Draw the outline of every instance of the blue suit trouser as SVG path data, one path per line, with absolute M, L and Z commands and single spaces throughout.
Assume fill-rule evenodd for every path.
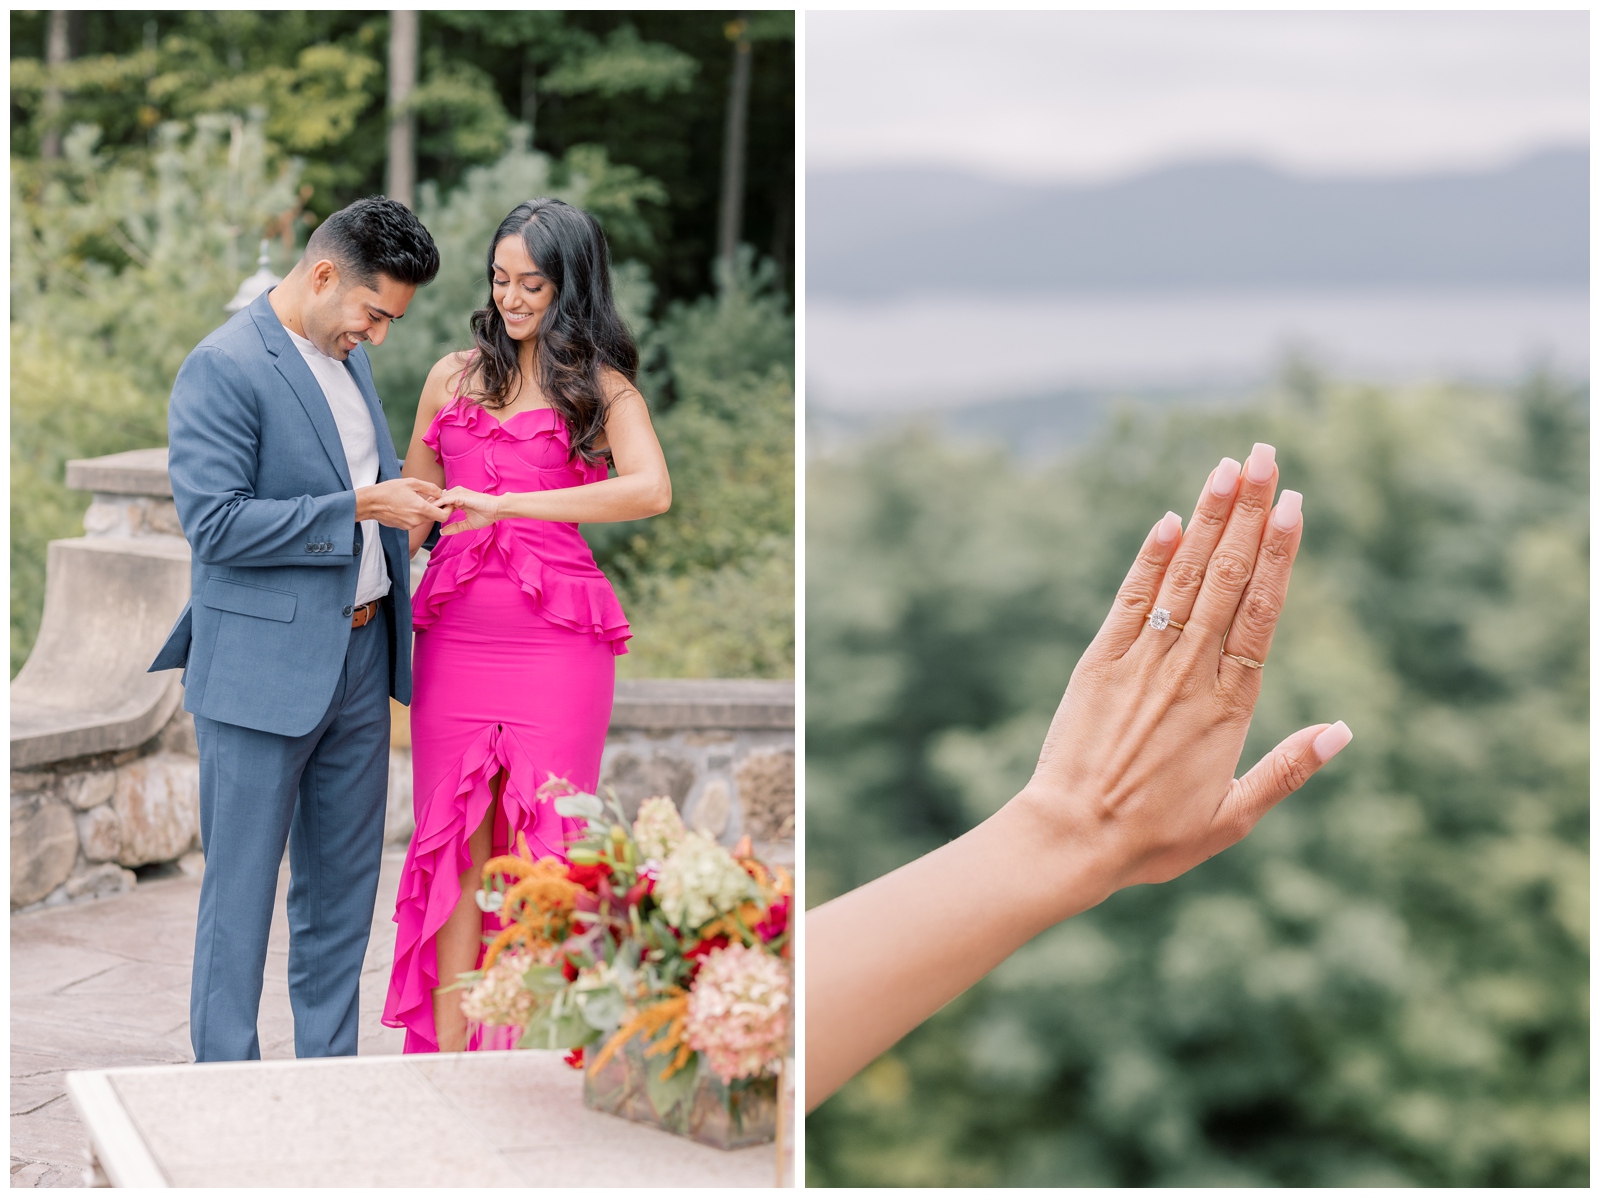
M 383 844 L 388 772 L 390 659 L 388 615 L 381 604 L 377 618 L 351 633 L 344 668 L 327 710 L 313 731 L 290 738 L 195 716 L 200 762 L 200 817 L 205 866 L 199 906 L 191 995 L 191 1038 L 197 1061 L 259 1060 L 258 1014 L 278 878 L 287 840 L 290 860 L 288 977 L 297 1057 L 356 1055 L 358 1039 L 359 981 L 373 919 Z

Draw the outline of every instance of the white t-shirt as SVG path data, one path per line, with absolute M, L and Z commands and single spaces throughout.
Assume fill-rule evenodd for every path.
M 324 354 L 308 339 L 294 333 L 286 327 L 286 331 L 302 355 L 326 398 L 338 429 L 353 487 L 358 488 L 378 482 L 379 458 L 375 429 L 365 400 L 345 363 Z M 378 520 L 361 520 L 363 542 L 355 604 L 359 606 L 389 593 L 391 586 L 380 538 Z

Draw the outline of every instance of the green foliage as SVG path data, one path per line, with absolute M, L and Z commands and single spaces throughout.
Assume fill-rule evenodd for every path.
M 1132 888 L 1041 936 L 874 1064 L 809 1119 L 807 1147 L 810 1184 L 1273 1185 L 1585 1185 L 1588 1177 L 1588 396 L 1538 378 L 1511 394 L 1453 386 L 1397 392 L 1300 380 L 1240 412 L 1125 413 L 1096 446 L 1048 470 L 1026 473 L 1004 455 L 903 434 L 809 467 L 807 894 L 814 904 L 931 849 L 990 813 L 1024 783 L 1061 690 L 1148 528 L 1167 507 L 1184 513 L 1216 458 L 1264 439 L 1278 446 L 1283 485 L 1306 493 L 1304 542 L 1242 766 L 1299 726 L 1343 717 L 1357 734 L 1351 748 L 1234 848 L 1166 886 Z
M 62 94 L 61 127 L 90 122 L 102 129 L 104 143 L 125 159 L 142 157 L 149 148 L 150 131 L 170 120 L 190 120 L 202 114 L 229 113 L 243 118 L 261 111 L 273 153 L 308 155 L 303 178 L 313 187 L 312 210 L 326 214 L 363 191 L 362 182 L 381 172 L 386 145 L 383 121 L 387 19 L 333 14 L 218 11 L 164 15 L 160 37 L 142 37 L 129 27 L 114 52 L 75 57 L 56 69 L 54 78 Z M 36 57 L 12 59 L 13 153 L 36 156 L 51 115 L 44 100 L 51 71 Z M 480 157 L 494 157 L 504 145 L 503 137 L 487 150 L 471 141 L 475 123 L 463 120 L 463 136 Z
M 665 186 L 666 199 L 645 213 L 647 251 L 623 250 L 645 262 L 657 287 L 658 306 L 711 292 L 730 59 L 726 12 L 443 10 L 420 13 L 420 78 L 408 105 L 417 116 L 418 177 L 452 191 L 470 168 L 498 160 L 514 120 L 533 129 L 532 145 L 563 161 L 579 146 L 601 146 L 612 163 L 628 163 Z M 71 57 L 52 74 L 43 61 L 48 13 L 31 9 L 11 13 L 12 153 L 26 159 L 38 155 L 46 128 L 96 124 L 106 148 L 127 159 L 147 157 L 153 130 L 164 121 L 223 111 L 244 118 L 261 108 L 273 146 L 304 158 L 301 180 L 313 189 L 305 207 L 314 219 L 385 187 L 389 14 L 368 11 L 104 10 L 69 13 Z M 793 13 L 752 15 L 753 60 L 743 238 L 793 271 Z M 60 91 L 59 117 L 45 103 L 52 79 Z
M 633 676 L 792 676 L 794 668 L 794 442 L 793 325 L 783 295 L 775 289 L 771 264 L 753 270 L 747 252 L 716 296 L 672 308 L 645 348 L 661 355 L 661 374 L 644 382 L 673 482 L 673 506 L 667 514 L 648 521 L 585 527 L 598 558 L 618 583 L 637 633 L 620 665 Z
M 577 53 L 570 52 L 542 81 L 548 91 L 563 95 L 593 94 L 603 97 L 614 97 L 636 92 L 653 101 L 668 93 L 686 90 L 698 71 L 699 62 L 666 44 L 642 42 L 634 26 L 624 25 L 614 30 L 604 43 L 590 35 Z
M 64 487 L 64 461 L 166 443 L 166 403 L 172 380 L 188 351 L 218 324 L 249 257 L 239 247 L 240 230 L 259 227 L 266 214 L 288 205 L 296 180 L 291 169 L 270 173 L 261 123 L 202 116 L 187 135 L 176 123 L 162 126 L 150 170 L 114 165 L 96 147 L 96 130 L 82 126 L 66 138 L 62 168 L 45 175 L 13 164 L 11 198 L 11 668 L 14 676 L 31 647 L 42 607 L 45 545 L 49 539 L 82 535 L 81 517 L 91 497 Z

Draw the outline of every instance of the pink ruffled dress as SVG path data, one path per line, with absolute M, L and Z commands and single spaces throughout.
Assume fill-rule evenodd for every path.
M 432 992 L 439 984 L 435 937 L 459 901 L 461 875 L 472 867 L 466 840 L 490 808 L 492 778 L 506 774 L 494 836 L 496 855 L 512 850 L 521 831 L 533 855 L 565 857 L 565 844 L 580 835 L 579 822 L 560 815 L 536 792 L 554 776 L 594 792 L 613 700 L 615 656 L 624 653 L 630 628 L 612 588 L 575 524 L 507 518 L 476 531 L 441 538 L 414 595 L 414 690 L 411 719 L 416 827 L 397 894 L 395 959 L 382 1022 L 406 1029 L 405 1052 L 437 1051 Z M 570 459 L 566 425 L 552 409 L 524 409 L 503 421 L 479 405 L 459 396 L 437 416 L 424 438 L 444 467 L 446 486 L 461 485 L 490 495 L 574 487 L 606 478 L 605 466 Z M 512 1047 L 503 1035 L 477 1036 L 470 1047 Z M 485 931 L 499 931 L 499 918 L 485 915 Z

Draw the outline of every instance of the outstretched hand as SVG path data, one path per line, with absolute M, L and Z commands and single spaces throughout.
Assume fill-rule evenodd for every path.
M 1108 894 L 1124 886 L 1169 880 L 1243 838 L 1269 809 L 1297 788 L 1352 738 L 1344 723 L 1313 725 L 1290 736 L 1239 779 L 1235 776 L 1301 537 L 1301 494 L 1288 490 L 1272 505 L 1278 475 L 1273 446 L 1257 443 L 1244 467 L 1225 457 L 1204 486 L 1186 534 L 1172 512 L 1152 528 L 1103 626 L 1079 661 L 1048 734 L 1034 776 L 1017 801 L 1074 844 L 1096 846 L 1096 878 Z
M 1273 506 L 1277 474 L 1273 447 L 1258 443 L 1245 466 L 1225 457 L 1208 479 L 1186 534 L 1176 513 L 1169 513 L 1152 528 L 1103 625 L 1075 668 L 1028 786 L 991 818 L 940 849 L 806 913 L 807 1107 L 814 1107 L 880 1053 L 1044 929 L 1097 904 L 1121 887 L 1173 878 L 1244 837 L 1269 809 L 1304 782 L 1352 739 L 1344 723 L 1312 725 L 1288 737 L 1243 777 L 1234 778 L 1301 536 L 1300 494 L 1287 490 Z M 876 935 L 884 911 L 896 912 L 894 936 Z

